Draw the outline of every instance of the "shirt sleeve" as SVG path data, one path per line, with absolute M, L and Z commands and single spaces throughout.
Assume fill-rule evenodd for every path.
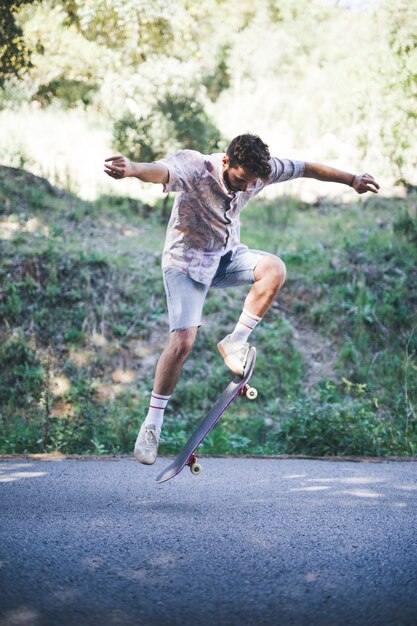
M 271 175 L 266 184 L 272 184 L 286 181 L 300 177 L 303 175 L 305 166 L 303 161 L 284 159 L 280 159 L 276 157 L 271 157 L 270 162 L 272 170 Z
M 167 158 L 156 161 L 156 163 L 164 165 L 168 169 L 169 177 L 168 182 L 163 185 L 163 191 L 166 193 L 183 191 L 189 189 L 195 177 L 195 173 L 197 169 L 197 160 L 194 155 L 199 154 L 189 150 L 182 150 Z

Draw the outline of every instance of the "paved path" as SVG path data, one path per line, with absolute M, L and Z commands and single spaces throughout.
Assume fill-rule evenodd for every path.
M 155 476 L 169 460 L 159 458 L 155 467 L 140 466 L 130 459 L 90 461 L 25 461 L 14 459 L 0 462 L 0 626 L 105 626 L 172 625 L 191 626 L 246 625 L 309 626 L 318 625 L 415 626 L 417 622 L 417 463 L 405 462 L 365 463 L 273 459 L 204 459 L 204 473 L 194 478 L 188 470 L 166 484 L 155 485 Z

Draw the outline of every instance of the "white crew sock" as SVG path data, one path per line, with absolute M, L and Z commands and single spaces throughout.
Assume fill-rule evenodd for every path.
M 236 341 L 240 343 L 247 343 L 249 336 L 254 329 L 261 320 L 262 318 L 257 316 L 250 312 L 245 309 L 243 309 L 238 322 L 235 328 L 230 337 L 231 340 Z
M 159 432 L 162 427 L 164 416 L 164 412 L 167 404 L 171 395 L 167 396 L 157 394 L 153 391 L 152 391 L 150 403 L 147 416 L 144 423 L 148 426 L 153 424 Z

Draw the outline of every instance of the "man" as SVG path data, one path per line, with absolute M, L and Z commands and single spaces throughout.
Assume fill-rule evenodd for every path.
M 209 287 L 221 288 L 247 284 L 252 285 L 244 302 L 244 307 L 234 330 L 218 343 L 217 347 L 227 366 L 237 375 L 243 375 L 249 348 L 249 336 L 271 305 L 285 282 L 286 267 L 279 257 L 260 251 L 250 250 L 240 242 L 239 215 L 244 206 L 267 185 L 302 177 L 345 184 L 352 187 L 360 194 L 370 191 L 377 193 L 379 185 L 370 174 L 355 175 L 325 165 L 272 157 L 266 144 L 257 135 L 243 134 L 232 140 L 225 154 L 204 155 L 194 150 L 183 150 L 171 157 L 151 163 L 135 163 L 122 156 L 113 156 L 105 160 L 105 173 L 116 179 L 135 177 L 142 181 L 163 185 L 164 192 L 177 192 L 168 226 L 162 261 L 163 276 L 167 299 L 170 328 L 169 342 L 158 360 L 148 414 L 139 432 L 135 446 L 135 457 L 140 463 L 153 464 L 156 459 L 165 408 L 179 378 L 183 365 L 193 346 L 201 320 L 203 306 Z

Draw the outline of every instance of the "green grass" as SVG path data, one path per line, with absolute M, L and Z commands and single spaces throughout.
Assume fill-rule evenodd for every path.
M 259 391 L 257 402 L 235 401 L 201 447 L 206 454 L 415 455 L 417 442 L 416 412 L 417 396 L 417 223 L 414 198 L 404 199 L 373 199 L 351 205 L 315 207 L 290 198 L 248 206 L 242 217 L 242 240 L 250 246 L 279 254 L 287 263 L 288 279 L 277 305 L 270 309 L 254 335 L 259 357 L 252 383 Z M 148 405 L 155 363 L 168 333 L 160 260 L 165 228 L 162 203 L 152 208 L 131 199 L 104 197 L 96 202 L 85 202 L 19 170 L 0 168 L 1 263 L 0 321 L 1 325 L 0 368 L 0 453 L 54 451 L 97 454 L 130 452 Z M 215 349 L 216 342 L 235 326 L 247 289 L 210 291 L 204 313 L 205 322 L 167 410 L 161 453 L 176 453 L 230 379 Z M 319 359 L 333 362 L 311 383 L 311 373 Z M 308 350 L 309 336 L 314 340 L 315 354 Z

